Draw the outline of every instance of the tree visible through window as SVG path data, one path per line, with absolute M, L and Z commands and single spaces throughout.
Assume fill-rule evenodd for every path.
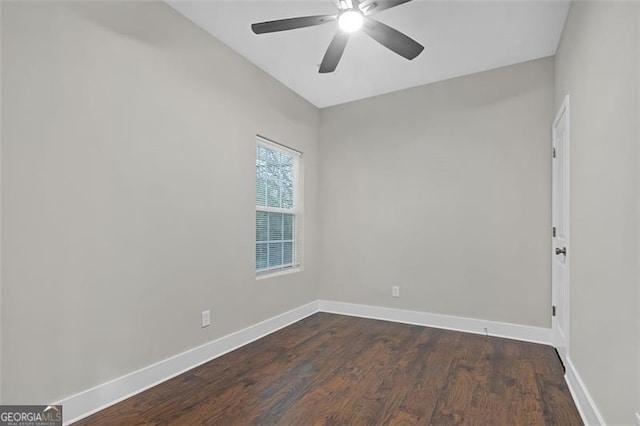
M 256 148 L 256 273 L 263 273 L 297 266 L 297 234 L 296 230 L 297 220 L 297 190 L 299 159 L 300 154 L 258 137 Z

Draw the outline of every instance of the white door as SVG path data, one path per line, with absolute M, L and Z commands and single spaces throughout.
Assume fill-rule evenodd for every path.
M 553 158 L 552 177 L 552 279 L 552 317 L 553 345 L 557 350 L 563 362 L 566 366 L 569 347 L 569 264 L 571 252 L 569 245 L 569 109 L 569 96 L 567 95 L 555 118 L 552 129 Z

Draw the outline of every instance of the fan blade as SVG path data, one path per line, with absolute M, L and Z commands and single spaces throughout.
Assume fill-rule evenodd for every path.
M 381 44 L 399 55 L 411 60 L 418 56 L 424 50 L 424 46 L 402 33 L 380 22 L 370 18 L 365 18 L 363 26 L 363 31 L 368 35 Z
M 319 73 L 329 73 L 335 71 L 336 68 L 342 56 L 347 44 L 349 37 L 348 33 L 339 31 L 334 36 L 325 54 L 319 69 Z
M 316 15 L 318 16 L 313 16 L 285 19 L 252 24 L 252 29 L 255 34 L 260 34 L 276 32 L 289 30 L 320 25 L 337 20 L 337 15 Z
M 368 0 L 361 2 L 360 7 L 364 14 L 368 15 L 382 11 L 408 2 L 412 0 Z

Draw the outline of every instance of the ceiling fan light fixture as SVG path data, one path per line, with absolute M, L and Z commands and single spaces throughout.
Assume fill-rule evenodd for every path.
M 341 30 L 345 32 L 350 33 L 354 32 L 362 28 L 364 18 L 363 14 L 359 11 L 352 9 L 341 13 L 337 21 Z
M 424 50 L 424 46 L 397 30 L 370 17 L 369 15 L 407 3 L 412 0 L 335 0 L 339 10 L 338 14 L 307 16 L 254 23 L 251 27 L 254 34 L 264 34 L 317 26 L 338 21 L 338 27 L 326 51 L 318 70 L 321 75 L 335 71 L 347 45 L 351 33 L 362 29 L 363 33 L 390 50 L 408 60 L 414 59 Z

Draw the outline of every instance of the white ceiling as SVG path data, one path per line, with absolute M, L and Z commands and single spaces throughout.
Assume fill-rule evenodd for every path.
M 500 1 L 416 0 L 376 14 L 375 18 L 403 32 L 427 47 L 413 62 L 400 57 L 361 33 L 353 34 L 336 72 L 329 74 L 318 74 L 318 66 L 336 29 L 333 23 L 314 27 L 261 35 L 254 35 L 249 26 L 255 22 L 302 16 L 335 13 L 337 9 L 333 0 L 315 1 L 211 1 L 168 0 L 171 6 L 278 80 L 318 107 L 325 107 L 442 80 L 548 56 L 555 54 L 570 3 L 565 0 L 504 0 Z

